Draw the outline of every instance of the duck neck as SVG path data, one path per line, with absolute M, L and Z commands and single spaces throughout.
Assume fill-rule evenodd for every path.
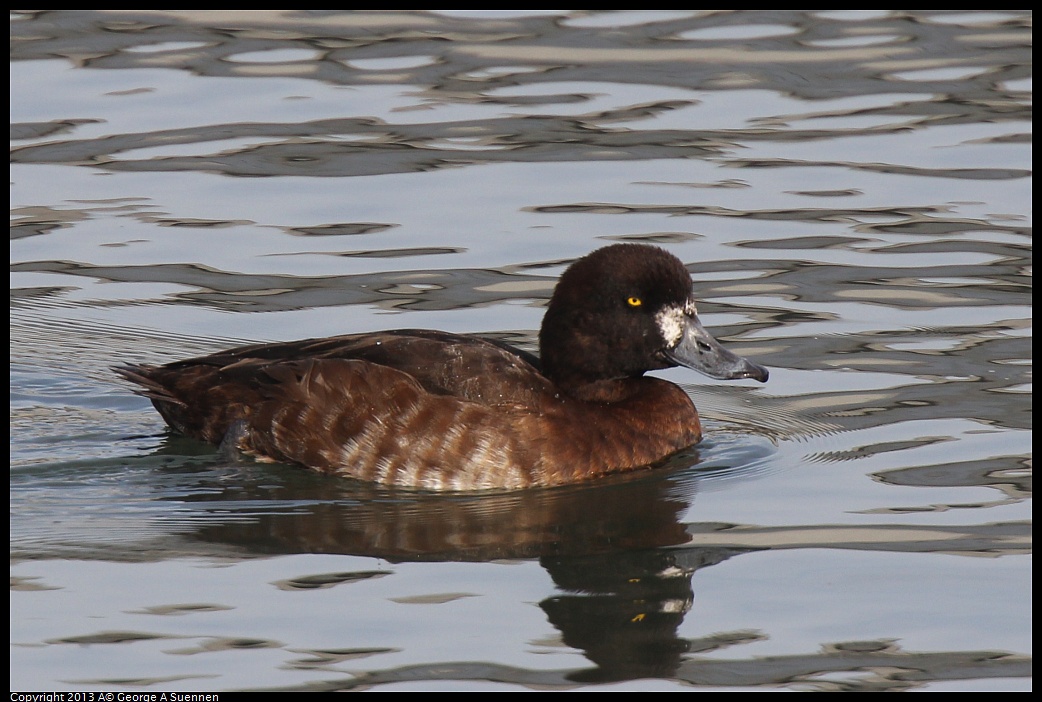
M 559 391 L 572 398 L 586 402 L 614 403 L 624 400 L 636 392 L 640 376 L 624 376 L 605 368 L 597 368 L 595 363 L 588 364 L 576 364 L 570 360 L 574 358 L 586 359 L 588 355 L 583 353 L 581 349 L 573 349 L 571 354 L 566 346 L 563 352 L 560 348 L 556 348 L 556 352 L 552 351 L 544 352 L 541 361 L 543 373 Z
M 582 402 L 601 403 L 616 403 L 621 402 L 635 395 L 640 385 L 641 378 L 617 378 L 615 379 L 605 379 L 570 385 L 557 385 L 563 389 L 567 395 Z

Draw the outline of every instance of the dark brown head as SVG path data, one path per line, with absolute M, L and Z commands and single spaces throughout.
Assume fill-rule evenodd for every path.
M 565 392 L 581 396 L 583 386 L 600 381 L 641 376 L 646 371 L 683 365 L 718 379 L 752 378 L 765 382 L 769 371 L 724 349 L 700 324 L 691 291 L 690 275 L 680 260 L 661 248 L 640 244 L 616 244 L 595 251 L 572 264 L 562 276 L 551 299 L 540 332 L 541 357 L 544 374 Z

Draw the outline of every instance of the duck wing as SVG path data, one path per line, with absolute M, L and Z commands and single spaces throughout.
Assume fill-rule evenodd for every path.
M 269 407 L 287 404 L 311 386 L 316 392 L 319 386 L 306 380 L 319 378 L 331 388 L 323 393 L 324 402 L 352 402 L 371 412 L 376 399 L 386 396 L 379 383 L 386 383 L 387 391 L 403 383 L 422 392 L 491 407 L 538 408 L 555 394 L 552 384 L 538 371 L 538 359 L 503 343 L 478 337 L 425 330 L 399 330 L 279 343 L 249 345 L 161 366 L 144 365 L 124 366 L 113 370 L 139 387 L 136 392 L 149 398 L 170 425 L 181 433 L 219 444 L 229 429 L 262 404 Z M 354 387 L 356 375 L 367 379 L 366 388 Z M 320 407 L 324 404 L 313 399 L 310 404 Z M 353 361 L 347 366 L 333 361 Z

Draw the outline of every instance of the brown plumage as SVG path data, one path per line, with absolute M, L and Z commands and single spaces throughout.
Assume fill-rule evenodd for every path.
M 116 372 L 136 384 L 175 431 L 216 444 L 229 443 L 248 454 L 378 483 L 442 490 L 508 489 L 569 483 L 646 466 L 702 439 L 698 415 L 688 395 L 672 383 L 643 376 L 644 371 L 684 364 L 716 377 L 766 379 L 767 371 L 724 350 L 699 325 L 690 296 L 690 278 L 679 260 L 658 248 L 641 245 L 614 245 L 583 258 L 565 272 L 550 303 L 540 336 L 542 361 L 506 345 L 478 337 L 423 330 L 388 331 L 292 342 L 248 346 L 162 366 L 125 366 Z

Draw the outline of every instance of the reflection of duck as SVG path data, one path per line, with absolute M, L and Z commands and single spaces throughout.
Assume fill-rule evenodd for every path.
M 116 372 L 139 385 L 170 425 L 179 432 L 214 443 L 231 442 L 246 453 L 380 483 L 440 490 L 511 488 L 569 483 L 646 466 L 702 439 L 698 415 L 689 397 L 677 386 L 660 379 L 642 377 L 645 371 L 683 365 L 720 379 L 752 378 L 766 382 L 768 370 L 728 352 L 699 324 L 688 273 L 679 259 L 657 247 L 622 243 L 597 250 L 573 264 L 563 274 L 548 307 L 540 334 L 541 359 L 491 340 L 436 331 L 391 331 L 244 347 L 162 366 L 126 366 Z
M 531 601 L 542 609 L 551 628 L 529 647 L 558 652 L 561 645 L 575 650 L 592 664 L 553 672 L 554 687 L 568 680 L 593 682 L 674 676 L 684 663 L 684 653 L 703 650 L 704 643 L 688 641 L 681 629 L 693 601 L 692 574 L 750 549 L 692 545 L 689 529 L 725 531 L 729 525 L 686 524 L 682 520 L 691 510 L 699 485 L 698 448 L 680 452 L 664 462 L 664 469 L 610 476 L 592 483 L 553 488 L 446 495 L 329 479 L 303 472 L 250 467 L 257 479 L 216 481 L 207 470 L 178 475 L 204 481 L 174 498 L 178 505 L 178 555 L 236 556 L 314 553 L 360 556 L 365 559 L 326 561 L 337 569 L 299 572 L 274 584 L 284 590 L 311 591 L 406 573 L 390 563 L 465 561 L 513 568 L 535 558 L 547 575 L 537 577 L 541 587 L 549 575 L 554 591 Z M 496 595 L 476 584 L 466 590 L 467 594 Z M 543 673 L 528 670 L 532 680 L 543 680 Z M 351 627 L 350 615 L 341 615 L 343 626 Z M 436 589 L 426 593 L 437 597 L 444 592 Z M 713 639 L 733 636 L 718 632 Z

